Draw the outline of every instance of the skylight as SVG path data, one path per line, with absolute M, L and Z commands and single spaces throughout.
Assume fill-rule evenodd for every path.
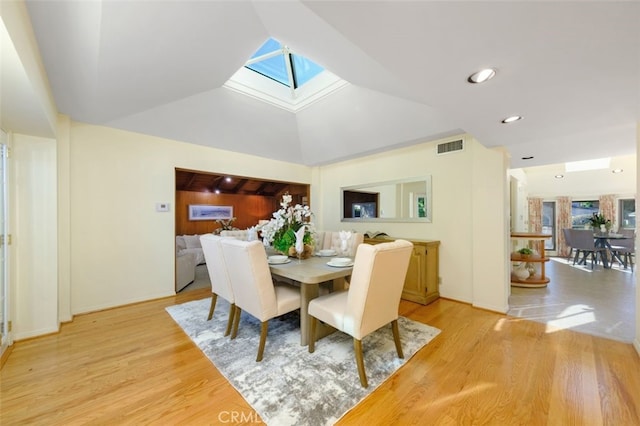
M 283 45 L 274 39 L 269 38 L 258 50 L 245 65 L 247 68 L 281 83 L 288 87 L 295 89 L 301 86 L 320 73 L 325 70 L 321 66 L 302 56 L 292 53 L 288 47 Z
M 569 162 L 565 163 L 565 172 L 572 172 L 592 170 L 605 169 L 609 168 L 611 158 L 600 158 L 602 159 L 588 160 L 583 161 Z
M 345 81 L 326 70 L 321 66 L 309 59 L 293 52 L 289 47 L 272 38 L 270 38 L 257 50 L 241 69 L 236 72 L 224 86 L 233 90 L 291 111 L 296 111 L 302 108 L 334 91 L 347 85 Z

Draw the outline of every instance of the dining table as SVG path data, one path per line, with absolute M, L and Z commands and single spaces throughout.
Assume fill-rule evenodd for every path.
M 305 346 L 309 344 L 310 334 L 308 316 L 308 305 L 311 300 L 319 296 L 320 292 L 320 284 L 327 282 L 333 282 L 333 286 L 328 286 L 335 289 L 343 285 L 344 279 L 350 276 L 353 268 L 351 263 L 346 266 L 329 266 L 332 257 L 321 257 L 315 255 L 305 259 L 290 258 L 286 263 L 269 263 L 271 273 L 274 278 L 281 277 L 299 283 L 301 299 L 300 317 L 301 345 Z M 331 327 L 318 323 L 316 329 L 316 339 L 329 334 L 336 330 Z
M 606 250 L 606 255 L 602 256 L 603 263 L 603 267 L 607 269 L 611 268 L 614 259 L 620 263 L 626 265 L 626 263 L 619 256 L 616 251 L 612 249 L 611 241 L 629 239 L 633 237 L 622 234 L 611 233 L 607 232 L 595 232 L 594 235 L 594 246 L 597 248 Z M 611 256 L 611 259 L 608 257 Z

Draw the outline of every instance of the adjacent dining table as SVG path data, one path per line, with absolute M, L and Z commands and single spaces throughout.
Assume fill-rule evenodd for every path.
M 320 290 L 320 284 L 329 281 L 333 281 L 333 288 L 340 286 L 345 278 L 351 275 L 352 269 L 352 265 L 341 267 L 330 266 L 327 264 L 331 259 L 331 257 L 325 257 L 313 256 L 306 259 L 300 259 L 290 258 L 287 263 L 273 264 L 269 264 L 272 276 L 285 278 L 299 283 L 301 291 L 300 325 L 301 335 L 301 345 L 308 345 L 309 340 L 308 304 L 311 300 L 319 296 Z M 316 338 L 329 334 L 335 330 L 333 328 L 325 325 L 317 324 Z

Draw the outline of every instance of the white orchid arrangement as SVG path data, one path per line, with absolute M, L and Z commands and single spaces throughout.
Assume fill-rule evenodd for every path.
M 290 247 L 295 245 L 296 241 L 296 233 L 300 228 L 305 227 L 303 242 L 309 245 L 313 244 L 313 237 L 315 234 L 315 225 L 310 221 L 313 214 L 308 206 L 298 204 L 291 206 L 292 198 L 290 194 L 283 195 L 279 210 L 273 213 L 273 218 L 267 223 L 260 227 L 262 237 L 265 245 L 271 245 L 278 251 L 284 253 L 288 253 Z

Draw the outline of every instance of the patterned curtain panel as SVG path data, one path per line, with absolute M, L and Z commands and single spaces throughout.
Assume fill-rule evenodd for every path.
M 558 249 L 557 251 L 558 255 L 566 257 L 569 253 L 570 249 L 567 245 L 564 237 L 564 233 L 562 230 L 566 228 L 572 228 L 572 201 L 570 197 L 562 196 L 557 198 L 556 204 L 557 214 L 556 230 L 558 243 Z
M 606 219 L 610 220 L 613 225 L 616 221 L 615 196 L 613 195 L 601 195 L 599 198 L 599 208 L 600 212 Z
M 543 202 L 543 198 L 538 198 L 528 197 L 528 202 L 529 231 L 535 233 L 542 233 L 542 224 Z M 529 242 L 535 250 L 539 253 L 541 248 L 541 241 Z

